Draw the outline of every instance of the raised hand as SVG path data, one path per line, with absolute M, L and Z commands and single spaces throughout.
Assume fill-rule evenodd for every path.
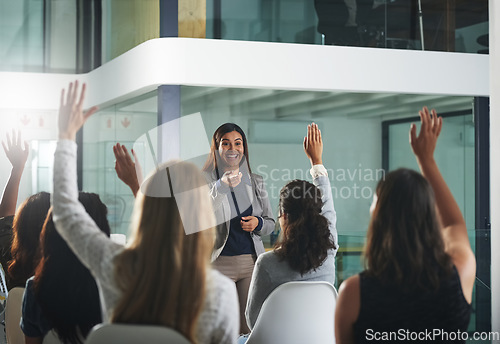
M 132 159 L 127 149 L 124 145 L 117 143 L 113 148 L 113 152 L 116 158 L 115 165 L 115 170 L 119 179 L 123 181 L 127 186 L 129 186 L 135 197 L 139 189 L 140 185 L 139 177 L 137 169 L 141 170 L 138 164 L 138 159 L 133 149 L 132 148 L 132 153 L 134 156 L 135 163 Z
M 313 123 L 307 126 L 307 135 L 304 139 L 304 150 L 306 155 L 310 160 L 312 165 L 322 164 L 322 160 L 323 144 L 321 135 L 321 131 L 319 129 L 317 124 Z
M 59 115 L 58 123 L 59 129 L 59 139 L 64 139 L 75 140 L 76 134 L 90 116 L 97 111 L 97 107 L 93 107 L 85 112 L 82 109 L 85 96 L 86 86 L 84 83 L 79 97 L 78 96 L 78 81 L 75 81 L 74 85 L 70 82 L 66 98 L 64 88 L 61 92 Z
M 21 142 L 21 134 L 19 130 L 16 135 L 16 132 L 12 129 L 12 137 L 7 132 L 6 137 L 6 141 L 2 141 L 2 145 L 5 153 L 12 166 L 13 170 L 21 171 L 22 172 L 28 157 L 29 151 L 29 146 L 27 141 L 23 141 L 24 145 L 23 149 Z
M 6 142 L 2 141 L 2 145 L 6 155 L 12 165 L 11 173 L 4 189 L 0 203 L 0 217 L 10 216 L 15 214 L 16 206 L 18 195 L 19 187 L 24 168 L 29 152 L 28 142 L 24 141 L 24 148 L 21 147 L 21 135 L 18 130 L 17 135 L 14 130 L 12 132 L 12 138 L 7 132 L 7 137 Z
M 434 160 L 433 156 L 437 141 L 442 128 L 442 118 L 438 116 L 434 108 L 430 113 L 427 107 L 424 107 L 419 113 L 421 120 L 421 128 L 418 137 L 416 131 L 416 125 L 412 123 L 409 135 L 410 144 L 419 164 Z

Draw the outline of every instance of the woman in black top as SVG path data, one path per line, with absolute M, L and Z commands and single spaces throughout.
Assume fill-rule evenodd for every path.
M 442 125 L 442 121 L 433 109 L 431 114 L 425 106 L 420 114 L 422 126 L 418 137 L 414 123 L 410 131 L 410 142 L 422 174 L 406 169 L 400 169 L 390 173 L 378 183 L 365 249 L 365 271 L 346 280 L 340 287 L 336 310 L 335 325 L 337 343 L 358 343 L 378 341 L 389 342 L 465 342 L 464 332 L 467 328 L 470 316 L 472 295 L 476 267 L 475 258 L 470 246 L 464 219 L 433 158 L 433 154 Z

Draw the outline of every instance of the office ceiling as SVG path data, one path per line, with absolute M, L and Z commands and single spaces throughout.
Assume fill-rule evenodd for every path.
M 232 116 L 260 119 L 311 119 L 335 116 L 348 116 L 354 118 L 379 118 L 383 120 L 416 115 L 418 110 L 425 105 L 434 108 L 440 113 L 471 109 L 473 96 L 418 95 L 383 93 L 359 93 L 337 92 L 301 91 L 258 89 L 237 89 L 206 87 L 195 87 L 183 86 L 181 91 L 183 113 L 193 113 L 210 109 L 227 109 Z M 146 112 L 157 113 L 156 93 L 152 92 L 142 97 L 136 98 L 117 106 L 117 112 Z

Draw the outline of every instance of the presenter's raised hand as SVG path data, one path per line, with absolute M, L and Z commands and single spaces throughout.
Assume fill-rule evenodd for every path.
M 321 135 L 321 131 L 319 129 L 317 124 L 313 123 L 307 126 L 307 135 L 304 139 L 304 150 L 306 155 L 310 160 L 312 165 L 322 164 L 322 160 L 323 144 Z
M 117 143 L 113 148 L 113 152 L 116 158 L 115 165 L 115 170 L 119 179 L 123 181 L 132 191 L 135 197 L 140 187 L 140 179 L 138 173 L 138 169 L 140 170 L 138 159 L 133 149 L 132 148 L 132 153 L 134 156 L 135 163 L 132 159 L 127 149 L 124 145 Z
M 97 111 L 97 107 L 93 107 L 87 111 L 83 111 L 83 104 L 86 90 L 86 86 L 84 83 L 80 93 L 78 89 L 79 84 L 76 80 L 74 83 L 70 83 L 66 93 L 64 88 L 61 93 L 58 124 L 59 130 L 59 139 L 75 140 L 77 131 L 82 127 L 85 122 L 91 115 Z

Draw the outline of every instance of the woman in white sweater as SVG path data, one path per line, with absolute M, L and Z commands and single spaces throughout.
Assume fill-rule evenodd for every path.
M 177 330 L 193 343 L 233 343 L 238 335 L 238 304 L 234 283 L 210 267 L 210 256 L 214 240 L 213 226 L 215 222 L 203 176 L 193 164 L 176 162 L 160 166 L 143 185 L 137 197 L 133 215 L 132 236 L 128 245 L 124 247 L 113 242 L 101 232 L 78 201 L 75 134 L 97 109 L 92 108 L 86 112 L 82 110 L 85 91 L 85 84 L 78 96 L 78 82 L 69 86 L 67 97 L 62 90 L 59 117 L 59 140 L 55 154 L 54 173 L 53 211 L 56 228 L 84 265 L 88 267 L 95 278 L 99 287 L 104 321 L 167 326 Z M 188 193 L 191 216 L 190 226 L 196 225 L 200 230 L 192 234 L 186 235 L 181 215 L 185 213 L 174 197 L 179 187 Z

